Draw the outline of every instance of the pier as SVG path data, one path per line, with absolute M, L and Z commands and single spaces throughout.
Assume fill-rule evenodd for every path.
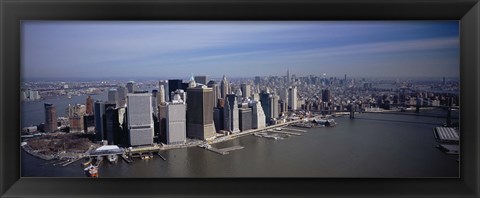
M 290 132 L 281 131 L 275 130 L 268 130 L 268 132 L 276 133 L 280 133 L 290 135 L 302 136 L 301 135 L 300 133 Z
M 304 130 L 290 128 L 282 128 L 282 130 L 291 131 L 299 132 L 303 132 L 304 133 L 308 131 Z

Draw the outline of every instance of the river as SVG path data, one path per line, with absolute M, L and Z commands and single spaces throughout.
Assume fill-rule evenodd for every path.
M 105 161 L 99 169 L 99 177 L 236 177 L 317 177 L 384 178 L 439 177 L 459 177 L 459 170 L 458 155 L 447 155 L 437 149 L 432 128 L 446 121 L 444 119 L 411 115 L 359 114 L 352 121 L 348 117 L 336 118 L 338 125 L 330 128 L 313 128 L 299 136 L 294 136 L 281 140 L 273 140 L 250 135 L 233 140 L 212 145 L 217 148 L 221 148 L 238 145 L 246 148 L 233 151 L 226 155 L 222 155 L 196 147 L 164 151 L 160 152 L 166 159 L 166 162 L 157 156 L 149 160 L 143 160 L 136 158 L 134 163 L 129 164 L 120 159 L 115 165 Z M 85 177 L 79 161 L 66 167 L 47 165 L 42 165 L 45 161 L 34 157 L 22 151 L 21 176 L 26 177 Z

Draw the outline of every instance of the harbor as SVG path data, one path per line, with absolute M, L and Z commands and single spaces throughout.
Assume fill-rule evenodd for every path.
M 300 136 L 292 136 L 282 140 L 276 140 L 257 137 L 252 133 L 234 138 L 221 137 L 229 140 L 209 144 L 218 149 L 240 146 L 244 147 L 223 155 L 196 146 L 166 148 L 162 145 L 157 146 L 152 159 L 144 160 L 137 158 L 132 158 L 127 155 L 120 155 L 116 163 L 112 164 L 105 158 L 98 168 L 100 177 L 112 178 L 123 177 L 161 178 L 167 177 L 286 177 L 293 175 L 300 177 L 363 177 L 367 176 L 384 177 L 407 177 L 411 176 L 420 177 L 456 177 L 458 173 L 458 155 L 447 155 L 435 147 L 439 144 L 435 139 L 431 130 L 444 120 L 440 118 L 393 115 L 365 114 L 356 117 L 370 119 L 360 119 L 353 121 L 347 118 L 334 118 L 338 124 L 334 127 L 318 128 L 305 128 L 289 126 L 284 128 L 307 130 Z M 57 160 L 45 161 L 22 152 L 22 160 L 35 166 L 22 169 L 22 176 L 61 176 L 85 177 L 84 171 L 80 167 L 89 158 L 84 158 L 64 167 L 60 165 L 52 166 Z M 404 122 L 376 121 L 380 119 L 389 120 L 400 120 Z M 278 136 L 286 137 L 286 134 L 274 133 Z M 356 172 L 348 172 L 354 167 Z M 392 167 L 387 170 L 379 167 Z M 162 159 L 157 153 L 161 154 L 166 160 Z M 361 139 L 367 135 L 370 139 Z M 379 130 L 368 130 L 373 127 Z M 139 149 L 134 151 L 147 151 Z M 426 159 L 420 161 L 415 159 Z

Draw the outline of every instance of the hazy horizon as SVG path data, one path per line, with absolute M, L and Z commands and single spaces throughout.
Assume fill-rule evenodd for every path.
M 459 62 L 459 32 L 458 21 L 299 21 L 291 22 L 269 21 L 218 21 L 214 22 L 170 21 L 23 21 L 21 25 L 22 35 L 21 43 L 22 65 L 22 79 L 42 78 L 87 79 L 126 79 L 172 77 L 176 76 L 205 75 L 215 78 L 224 75 L 234 78 L 261 76 L 285 76 L 288 68 L 291 75 L 303 76 L 327 74 L 328 77 L 358 76 L 411 78 L 424 77 L 428 78 L 435 77 L 458 78 L 460 69 Z

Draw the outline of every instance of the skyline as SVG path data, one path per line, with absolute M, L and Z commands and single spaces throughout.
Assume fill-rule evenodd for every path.
M 22 78 L 132 78 L 167 77 L 191 75 L 209 75 L 215 77 L 226 75 L 234 78 L 238 77 L 278 75 L 285 75 L 287 69 L 298 76 L 327 74 L 329 76 L 340 76 L 347 75 L 379 77 L 459 77 L 459 34 L 458 21 L 359 21 L 311 22 L 275 22 L 271 21 L 253 22 L 238 21 L 222 22 L 181 22 L 177 21 L 155 22 L 70 21 L 24 21 L 21 26 L 22 30 Z

